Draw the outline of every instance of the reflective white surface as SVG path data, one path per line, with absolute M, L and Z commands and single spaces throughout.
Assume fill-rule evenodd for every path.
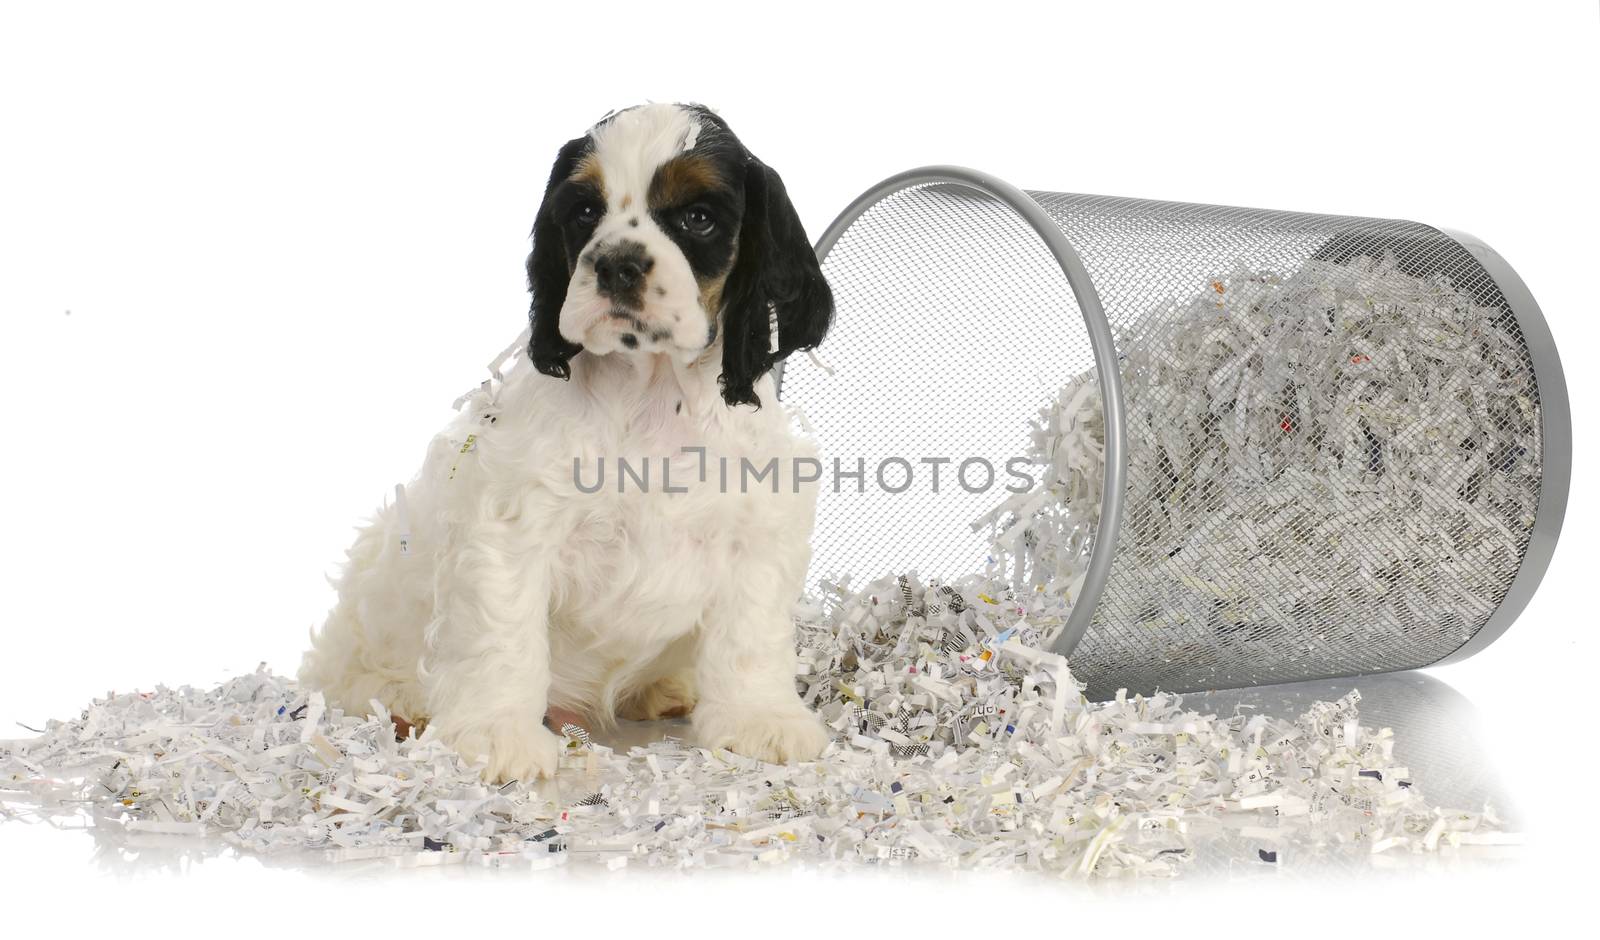
M 1394 730 L 1397 763 L 1409 767 L 1412 783 L 1430 803 L 1449 809 L 1476 811 L 1490 804 L 1513 832 L 1516 815 L 1484 746 L 1475 708 L 1442 680 L 1426 674 L 1410 672 L 1183 696 L 1186 707 L 1209 715 L 1261 714 L 1293 721 L 1318 701 L 1334 701 L 1359 688 L 1362 724 Z M 94 868 L 125 877 L 188 871 L 203 865 L 266 867 L 346 877 L 377 872 L 439 867 L 463 870 L 464 875 L 520 877 L 531 871 L 565 866 L 587 868 L 580 852 L 541 865 L 518 858 L 492 870 L 475 858 L 444 853 L 333 863 L 321 852 L 290 852 L 262 855 L 239 852 L 222 840 L 136 832 L 31 814 L 21 806 L 9 806 L 17 815 L 0 829 L 0 837 L 23 837 L 37 849 L 69 859 L 76 852 Z M 1199 838 L 1194 862 L 1180 869 L 1184 877 L 1320 878 L 1336 872 L 1354 873 L 1400 869 L 1429 870 L 1517 857 L 1521 847 L 1476 847 L 1429 856 L 1395 851 L 1376 858 L 1359 851 L 1331 851 L 1321 857 L 1284 852 L 1276 865 L 1257 864 L 1253 855 L 1254 842 Z M 669 736 L 692 740 L 687 720 L 624 723 L 594 739 L 620 752 Z M 566 771 L 540 786 L 573 801 L 594 791 L 595 777 Z M 932 866 L 906 866 L 907 873 L 925 874 Z M 43 845 L 47 836 L 61 840 L 59 845 Z M 1043 880 L 1045 876 L 1020 874 L 1018 878 Z M 24 825 L 35 830 L 24 835 L 15 831 Z

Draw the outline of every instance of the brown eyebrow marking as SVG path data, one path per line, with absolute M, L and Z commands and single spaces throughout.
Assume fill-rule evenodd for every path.
M 647 195 L 649 205 L 652 209 L 674 206 L 687 202 L 710 190 L 723 187 L 725 183 L 717 167 L 708 159 L 692 154 L 676 156 L 660 165 L 654 172 Z
M 606 190 L 604 177 L 599 161 L 594 154 L 590 153 L 582 156 L 567 179 L 575 183 L 586 183 L 596 188 L 602 200 L 606 197 Z

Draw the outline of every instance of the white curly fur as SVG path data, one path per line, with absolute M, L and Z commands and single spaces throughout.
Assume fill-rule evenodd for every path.
M 764 408 L 728 407 L 719 392 L 721 337 L 695 353 L 591 348 L 573 358 L 570 382 L 541 375 L 523 361 L 511 370 L 492 407 L 482 396 L 432 442 L 421 472 L 405 489 L 407 527 L 392 503 L 359 533 L 338 586 L 339 600 L 305 656 L 299 679 L 348 711 L 366 713 L 374 700 L 412 723 L 424 723 L 469 758 L 482 757 L 491 780 L 529 779 L 556 771 L 559 738 L 542 724 L 550 707 L 577 711 L 603 724 L 617 712 L 645 718 L 689 710 L 700 743 L 778 762 L 813 758 L 827 745 L 825 729 L 796 696 L 793 610 L 807 567 L 816 491 L 791 473 L 795 460 L 814 456 L 810 443 L 796 436 L 767 376 L 755 386 Z M 740 487 L 741 457 L 761 468 L 777 457 L 780 479 Z M 616 459 L 649 464 L 648 492 L 629 480 L 619 493 Z M 575 483 L 573 458 L 582 459 L 584 485 L 593 485 L 599 459 L 606 463 L 606 486 L 586 494 Z M 658 267 L 688 263 L 658 246 Z M 662 461 L 671 458 L 671 488 L 661 485 Z M 626 135 L 617 135 L 613 160 L 630 145 Z M 729 484 L 721 485 L 721 459 L 728 460 Z M 400 549 L 405 527 L 410 529 L 409 553 Z

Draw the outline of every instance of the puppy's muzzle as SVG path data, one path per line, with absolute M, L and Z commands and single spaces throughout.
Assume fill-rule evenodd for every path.
M 601 295 L 617 303 L 636 308 L 640 307 L 646 277 L 653 268 L 654 263 L 642 244 L 632 241 L 623 241 L 602 249 L 596 253 L 593 261 L 596 277 L 596 288 Z

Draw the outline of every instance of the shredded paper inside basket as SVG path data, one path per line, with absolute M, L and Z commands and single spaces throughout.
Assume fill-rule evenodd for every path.
M 1542 442 L 1536 388 L 1521 339 L 1501 309 L 1487 308 L 1443 277 L 1418 278 L 1401 270 L 1393 259 L 1306 263 L 1290 275 L 1244 269 L 1219 277 L 1192 298 L 1152 310 L 1119 337 L 1128 446 L 1123 518 L 1114 572 L 1075 665 L 1092 689 L 1106 694 L 1118 686 L 1195 688 L 1220 673 L 1254 683 L 1425 665 L 1454 652 L 1500 605 L 1521 563 L 1539 507 Z M 987 516 L 1015 580 L 1076 598 L 1097 533 L 1104 476 L 1105 431 L 1095 373 L 1069 381 L 1033 425 L 1031 457 L 1046 468 L 1037 487 L 1007 500 Z
M 359 717 L 326 707 L 320 695 L 262 669 L 205 691 L 188 687 L 109 695 L 70 721 L 52 721 L 39 738 L 0 744 L 0 815 L 26 821 L 89 817 L 94 825 L 132 832 L 208 835 L 256 852 L 313 851 L 335 862 L 391 856 L 408 865 L 456 861 L 547 866 L 584 858 L 610 866 L 739 867 L 794 860 L 829 866 L 903 864 L 1036 870 L 1071 876 L 1173 875 L 1201 860 L 1284 866 L 1318 858 L 1431 852 L 1512 841 L 1490 807 L 1437 808 L 1395 756 L 1393 734 L 1361 725 L 1356 694 L 1314 706 L 1297 718 L 1196 713 L 1171 694 L 1088 702 L 1064 659 L 1040 649 L 1072 610 L 1103 484 L 1091 382 L 1064 388 L 1039 425 L 1035 458 L 1056 470 L 1038 490 L 1016 497 L 986 519 L 998 536 L 991 570 L 945 583 L 892 575 L 858 587 L 843 578 L 798 611 L 798 688 L 836 735 L 821 759 L 794 766 L 771 765 L 669 738 L 618 754 L 569 724 L 558 781 L 493 787 L 432 734 L 397 741 L 383 702 Z M 1230 383 L 1245 401 L 1245 382 L 1276 382 L 1244 374 L 1243 324 L 1226 348 L 1174 334 L 1172 356 L 1147 365 L 1149 377 L 1175 367 L 1202 370 L 1187 380 Z M 1470 524 L 1493 532 L 1517 522 L 1518 489 L 1489 480 Z M 1450 347 L 1450 335 L 1415 336 L 1399 322 L 1364 334 L 1374 356 L 1419 339 Z M 1524 405 L 1515 397 L 1487 401 L 1485 421 L 1526 430 Z M 1390 527 L 1402 542 L 1408 522 L 1377 492 L 1364 525 Z M 1368 425 L 1398 435 L 1416 417 L 1398 403 L 1370 413 Z M 1305 344 L 1290 328 L 1261 324 L 1253 343 Z M 1188 538 L 1178 518 L 1154 539 Z M 1244 537 L 1231 526 L 1209 526 L 1210 537 Z M 1142 469 L 1133 466 L 1131 498 L 1139 498 Z M 1258 277 L 1261 292 L 1280 286 Z

